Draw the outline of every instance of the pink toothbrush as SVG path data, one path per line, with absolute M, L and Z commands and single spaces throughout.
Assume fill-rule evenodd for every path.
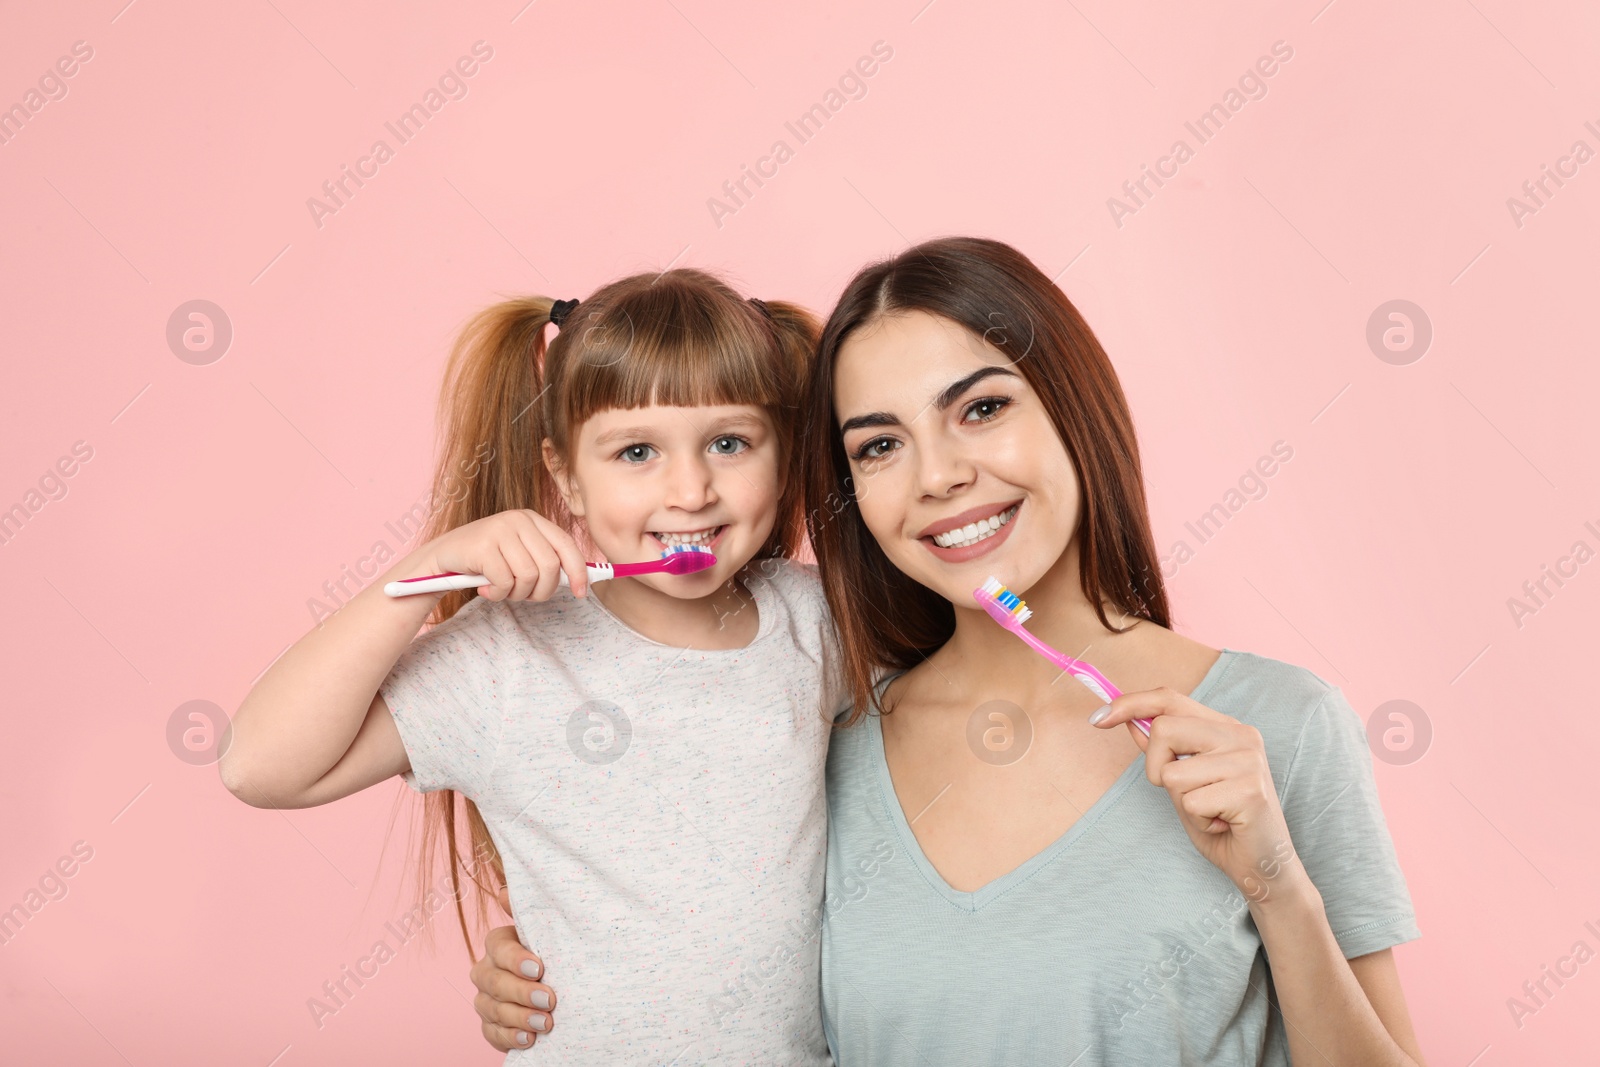
M 1122 694 L 1108 679 L 1090 664 L 1059 652 L 1028 631 L 1023 624 L 1032 616 L 1032 612 L 1019 597 L 992 576 L 972 595 L 995 621 L 1016 635 L 1042 656 L 1060 667 L 1108 703 Z M 1136 718 L 1131 721 L 1148 737 L 1150 733 L 1150 719 Z M 1187 753 L 1177 758 L 1187 758 Z
M 621 577 L 658 573 L 685 575 L 700 571 L 715 565 L 718 559 L 709 548 L 697 545 L 676 545 L 664 551 L 660 559 L 646 562 L 617 564 L 603 563 L 585 563 L 590 583 Z M 445 572 L 440 574 L 400 580 L 388 583 L 384 587 L 385 595 L 395 597 L 458 589 L 476 588 L 490 583 L 484 575 L 467 575 L 456 572 Z M 570 586 L 567 574 L 563 571 L 558 579 L 561 585 Z

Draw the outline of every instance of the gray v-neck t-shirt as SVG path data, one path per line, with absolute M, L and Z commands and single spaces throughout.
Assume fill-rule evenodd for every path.
M 1269 1006 L 1270 969 L 1246 899 L 1191 843 L 1165 790 L 1147 781 L 1143 755 L 1057 840 L 1014 870 L 971 893 L 953 890 L 921 852 L 891 783 L 877 715 L 835 731 L 828 758 L 829 846 L 821 956 L 824 1025 L 837 1067 L 939 1067 L 943 1065 L 1285 1065 L 1290 1062 L 1282 1014 Z M 1344 955 L 1350 959 L 1420 937 L 1411 902 L 1380 807 L 1364 726 L 1341 692 L 1304 668 L 1226 648 L 1191 697 L 1260 730 L 1293 843 L 1323 900 L 1330 925 Z

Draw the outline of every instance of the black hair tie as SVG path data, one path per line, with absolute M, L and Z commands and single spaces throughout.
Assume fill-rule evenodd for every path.
M 549 316 L 550 322 L 560 328 L 562 327 L 569 314 L 578 307 L 580 301 L 576 299 L 556 300 L 553 304 Z
M 747 300 L 762 313 L 768 320 L 773 320 L 772 314 L 767 304 L 763 301 L 757 298 L 752 297 Z

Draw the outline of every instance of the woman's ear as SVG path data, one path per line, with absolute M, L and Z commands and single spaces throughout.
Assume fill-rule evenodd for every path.
M 581 495 L 571 477 L 569 469 L 549 438 L 543 438 L 541 445 L 542 456 L 547 469 L 570 514 L 577 518 L 582 518 L 584 514 Z

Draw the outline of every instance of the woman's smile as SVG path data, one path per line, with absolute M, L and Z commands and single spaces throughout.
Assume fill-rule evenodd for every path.
M 1013 527 L 1013 521 L 1021 508 L 1021 500 L 1009 504 L 985 505 L 934 524 L 930 529 L 934 533 L 925 533 L 919 538 L 936 557 L 946 562 L 957 563 L 966 562 L 993 552 L 1008 538 Z
M 857 499 L 862 520 L 894 567 L 960 608 L 972 607 L 971 593 L 984 577 L 973 568 L 951 568 L 980 561 L 1019 593 L 1030 589 L 1063 556 L 1079 518 L 1079 483 L 1072 461 L 1039 396 L 1007 354 L 953 322 L 920 310 L 888 315 L 850 335 L 841 345 L 834 382 L 834 403 L 842 446 L 859 482 Z

